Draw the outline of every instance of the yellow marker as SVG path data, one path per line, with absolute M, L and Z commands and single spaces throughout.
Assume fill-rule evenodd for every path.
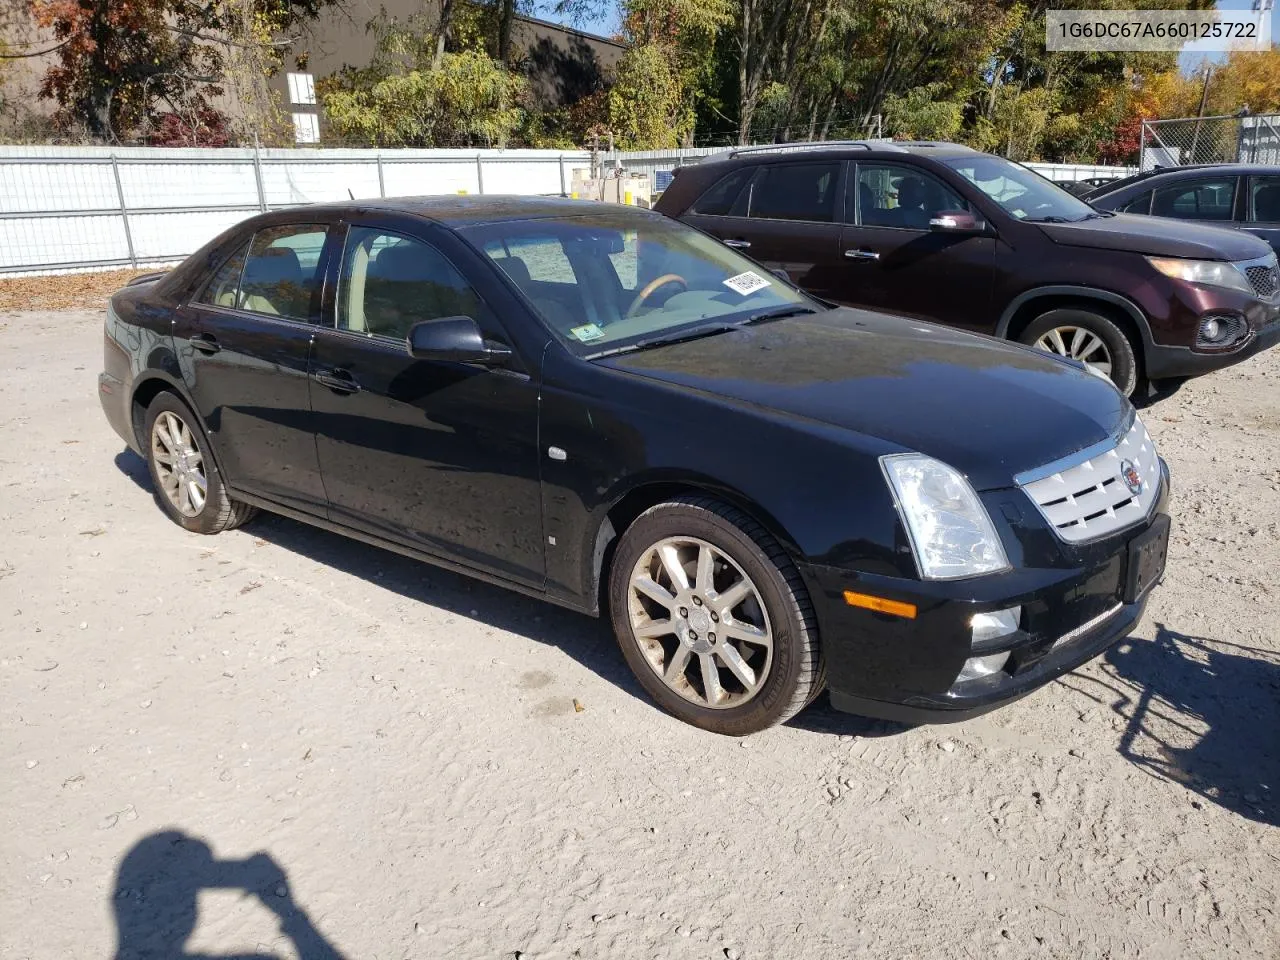
M 629 190 L 624 193 L 624 203 L 627 205 L 633 205 L 633 195 Z
M 571 193 L 571 198 L 576 200 L 579 199 L 579 193 L 575 191 Z
M 467 195 L 468 191 L 464 189 L 460 189 L 457 191 L 458 195 Z
M 917 612 L 916 605 L 846 590 L 843 594 L 845 601 L 848 605 L 858 607 L 911 619 L 916 618 Z

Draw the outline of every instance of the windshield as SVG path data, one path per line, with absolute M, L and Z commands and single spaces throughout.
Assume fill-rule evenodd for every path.
M 1097 215 L 1093 208 L 1029 169 L 1002 158 L 986 155 L 954 157 L 943 161 L 976 186 L 1012 216 L 1028 221 L 1055 222 L 1079 221 Z
M 597 212 L 569 218 L 495 223 L 463 228 L 460 232 L 508 276 L 525 295 L 553 332 L 578 355 L 587 356 L 680 336 L 751 319 L 765 313 L 822 309 L 815 303 L 765 270 L 714 240 L 675 221 L 602 208 Z

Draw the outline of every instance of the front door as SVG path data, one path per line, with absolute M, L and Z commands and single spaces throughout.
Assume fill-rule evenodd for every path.
M 316 443 L 331 519 L 432 554 L 538 587 L 544 578 L 537 430 L 538 402 L 536 385 L 517 362 L 511 368 L 493 369 L 465 363 L 418 360 L 408 356 L 405 338 L 414 322 L 463 314 L 475 318 L 488 338 L 510 343 L 499 322 L 456 267 L 424 239 L 370 226 L 350 225 L 337 269 L 336 326 L 318 331 L 311 357 L 311 398 L 316 420 Z
M 978 212 L 952 189 L 921 168 L 898 163 L 859 163 L 846 195 L 844 225 L 840 242 L 843 267 L 840 285 L 832 300 L 990 333 L 996 324 L 991 305 L 996 240 L 992 236 L 931 231 L 929 221 L 944 210 Z
M 327 225 L 305 223 L 261 228 L 226 260 L 194 298 L 176 314 L 174 340 L 185 385 L 208 431 L 224 472 L 232 486 L 308 512 L 324 513 L 325 501 L 311 423 L 308 370 L 310 348 L 320 310 L 319 279 Z
M 686 222 L 718 238 L 772 270 L 783 271 L 792 282 L 819 297 L 835 299 L 842 268 L 839 245 L 842 230 L 836 212 L 844 163 L 836 161 L 780 162 L 759 167 L 749 179 L 740 171 L 713 187 L 684 218 Z

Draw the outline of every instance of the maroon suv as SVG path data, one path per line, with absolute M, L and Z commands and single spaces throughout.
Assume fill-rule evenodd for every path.
M 1280 279 L 1275 252 L 1259 238 L 1210 226 L 1098 211 L 1027 168 L 1004 159 L 947 143 L 869 141 L 736 149 L 679 169 L 655 208 L 717 237 L 825 300 L 912 316 L 1018 341 L 1073 358 L 1110 377 L 1127 396 L 1148 384 L 1164 386 L 1243 360 L 1280 339 Z

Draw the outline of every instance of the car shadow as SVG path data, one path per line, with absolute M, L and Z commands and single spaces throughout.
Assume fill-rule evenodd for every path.
M 188 941 L 195 930 L 199 916 L 198 894 L 203 890 L 231 890 L 256 899 L 277 918 L 281 936 L 289 941 L 298 960 L 341 960 L 342 955 L 329 943 L 293 899 L 285 871 L 267 854 L 260 852 L 242 860 L 218 859 L 206 843 L 181 831 L 167 830 L 145 836 L 126 853 L 118 867 L 112 905 L 117 932 L 116 960 L 273 960 L 282 954 L 277 952 L 214 954 L 188 952 Z
M 1280 826 L 1280 657 L 1275 652 L 1181 633 L 1158 623 L 1154 640 L 1131 638 L 1116 645 L 1105 655 L 1104 678 L 1080 673 L 1064 679 L 1067 684 L 1112 710 L 1126 721 L 1117 749 L 1123 757 L 1151 775 L 1179 783 L 1203 798 L 1249 819 Z
M 418 602 L 560 649 L 593 672 L 646 703 L 652 702 L 629 670 L 605 622 L 522 594 L 283 516 L 262 512 L 244 527 L 244 531 L 260 539 Z M 147 465 L 137 454 L 127 448 L 115 457 L 115 465 L 151 497 L 155 497 Z

